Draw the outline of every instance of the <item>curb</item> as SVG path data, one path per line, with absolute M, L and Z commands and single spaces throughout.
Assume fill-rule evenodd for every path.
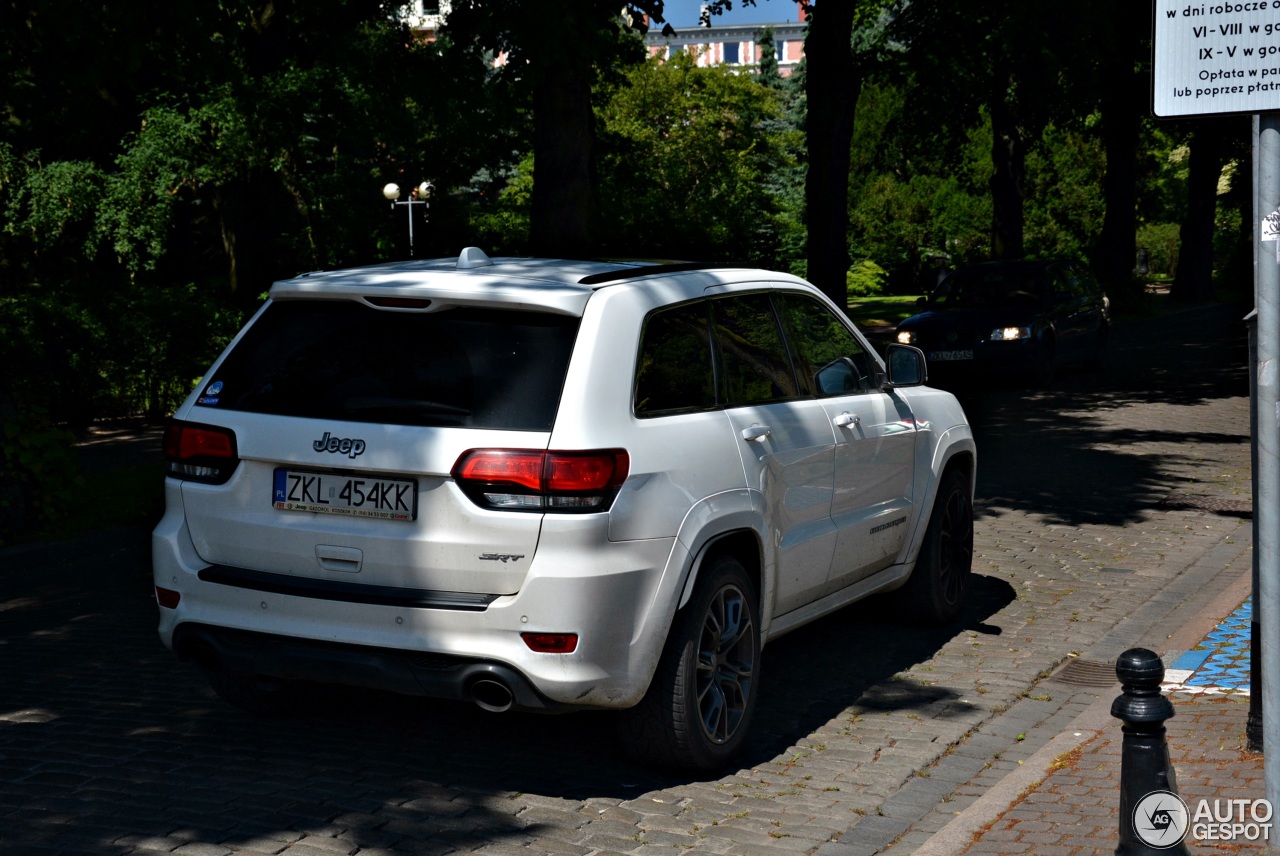
M 912 852 L 917 856 L 959 856 L 975 843 L 981 831 L 1001 818 L 1029 792 L 1035 790 L 1048 778 L 1057 759 L 1110 731 L 1115 732 L 1121 727 L 1110 711 L 1114 696 L 1103 696 L 1077 715 L 1063 731 L 1040 748 L 1015 769 Z M 1148 642 L 1154 629 L 1150 628 L 1142 634 L 1145 647 L 1153 647 L 1167 663 L 1203 639 L 1250 594 L 1252 586 L 1251 573 L 1241 573 L 1203 605 L 1178 605 L 1170 615 L 1170 621 L 1177 629 L 1156 646 Z M 1237 552 L 1218 572 L 1226 572 L 1240 557 Z M 1201 561 L 1208 561 L 1220 556 L 1220 550 L 1214 550 Z M 1177 613 L 1185 610 L 1193 613 L 1179 622 Z M 1117 816 L 1119 774 L 1117 769 Z M 1097 647 L 1107 646 L 1104 639 Z

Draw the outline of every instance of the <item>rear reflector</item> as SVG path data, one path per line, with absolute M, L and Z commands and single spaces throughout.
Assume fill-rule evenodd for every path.
M 162 607 L 173 609 L 177 608 L 181 597 L 180 593 L 175 591 L 156 586 L 155 589 L 157 603 Z
M 564 654 L 571 653 L 576 650 L 578 638 L 577 634 L 571 633 L 544 633 L 524 632 L 521 636 L 526 645 L 532 650 L 539 653 Z
M 483 507 L 502 510 L 592 513 L 608 509 L 629 472 L 629 456 L 625 450 L 563 451 L 482 449 L 467 451 L 460 456 L 450 474 L 468 497 Z

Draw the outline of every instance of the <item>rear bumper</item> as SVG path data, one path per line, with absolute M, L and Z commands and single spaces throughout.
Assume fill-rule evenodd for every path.
M 154 583 L 180 596 L 174 608 L 160 607 L 160 640 L 183 656 L 209 667 L 282 678 L 299 678 L 447 698 L 468 698 L 474 683 L 491 674 L 511 689 L 514 705 L 534 710 L 631 707 L 643 697 L 657 664 L 679 596 L 679 577 L 688 557 L 674 538 L 609 542 L 604 516 L 565 517 L 546 521 L 538 550 L 517 593 L 499 596 L 359 585 L 359 575 L 297 576 L 210 565 L 196 553 L 179 506 L 164 515 L 152 536 Z M 578 648 L 570 654 L 535 653 L 522 640 L 525 632 L 578 633 Z
M 337 683 L 418 696 L 462 700 L 474 699 L 476 683 L 493 680 L 509 688 L 515 708 L 556 713 L 573 707 L 544 698 L 520 672 L 503 663 L 453 656 L 317 641 L 185 622 L 174 629 L 172 643 L 179 657 L 209 670 L 223 670 L 289 680 Z

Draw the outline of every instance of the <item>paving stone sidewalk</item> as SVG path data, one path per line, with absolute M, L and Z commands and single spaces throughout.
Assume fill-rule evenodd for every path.
M 970 856 L 1011 856 L 1032 853 L 1042 856 L 1113 856 L 1119 840 L 1118 799 L 1122 738 L 1116 728 L 1093 734 L 1084 744 L 1055 758 L 1045 779 L 1023 795 L 998 818 L 975 834 L 972 843 L 959 852 Z M 1226 817 L 1226 800 L 1257 800 L 1265 795 L 1262 754 L 1248 751 L 1244 734 L 1250 702 L 1244 695 L 1174 695 L 1175 716 L 1166 723 L 1170 758 L 1176 773 L 1179 794 L 1194 815 L 1201 799 Z M 1186 843 L 1197 851 L 1260 852 L 1264 843 L 1257 839 L 1196 840 L 1196 825 Z
M 1089 672 L 1138 642 L 1170 654 L 1167 631 L 1213 608 L 1223 585 L 1247 576 L 1249 451 L 1243 312 L 1218 307 L 1117 329 L 1114 367 L 1107 375 L 1067 374 L 1048 392 L 996 387 L 969 392 L 964 402 L 979 437 L 978 513 L 972 599 L 961 621 L 946 628 L 914 628 L 872 600 L 800 629 L 766 647 L 760 707 L 740 766 L 709 778 L 667 775 L 631 765 L 615 751 L 608 716 L 486 715 L 471 707 L 350 691 L 307 697 L 296 717 L 256 720 L 215 699 L 196 668 L 177 662 L 157 641 L 145 530 L 108 533 L 66 545 L 28 545 L 0 550 L 0 853 L 175 854 L 179 856 L 454 853 L 648 856 L 688 851 L 744 856 L 905 854 L 929 846 L 956 818 L 1017 776 L 1113 687 L 1089 685 Z M 1219 619 L 1241 604 L 1243 593 L 1215 614 Z

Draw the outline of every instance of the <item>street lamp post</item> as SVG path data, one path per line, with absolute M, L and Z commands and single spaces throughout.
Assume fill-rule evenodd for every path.
M 409 257 L 414 258 L 413 239 L 413 206 L 418 205 L 426 206 L 424 213 L 424 225 L 429 209 L 429 199 L 434 189 L 434 185 L 428 181 L 424 181 L 418 186 L 412 189 L 409 200 L 398 201 L 401 193 L 399 185 L 389 182 L 383 189 L 384 198 L 391 202 L 391 207 L 394 212 L 396 205 L 407 206 L 409 231 Z

